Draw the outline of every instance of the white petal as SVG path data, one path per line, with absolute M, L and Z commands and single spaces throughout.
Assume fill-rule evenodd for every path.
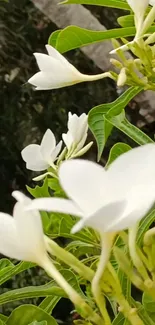
M 62 65 L 62 63 L 54 58 L 48 55 L 41 53 L 33 53 L 36 59 L 38 66 L 40 70 L 46 73 L 49 73 L 49 70 L 52 69 L 51 71 L 51 73 L 54 67 L 55 64 L 56 68 L 61 69 Z
M 85 133 L 87 133 L 88 127 L 87 119 L 89 118 L 87 116 L 84 112 L 81 116 L 77 116 L 76 114 L 71 115 L 69 111 L 68 129 L 72 135 L 74 143 L 77 143 L 82 140 L 83 137 L 85 137 Z
M 115 220 L 119 219 L 122 215 L 124 211 L 127 204 L 127 201 L 122 201 L 118 202 L 114 202 L 102 207 L 101 209 L 97 211 L 92 215 L 84 219 L 79 221 L 72 229 L 72 233 L 74 233 L 78 231 L 85 226 L 88 226 L 99 231 L 101 233 L 114 231 L 113 230 L 111 227 Z
M 36 90 L 47 90 L 52 89 L 53 85 L 53 81 L 51 81 L 51 75 L 48 74 L 41 71 L 37 73 L 28 80 L 28 84 L 29 83 L 37 87 Z M 59 88 L 58 86 L 57 88 Z
M 154 6 L 155 4 L 155 0 L 150 0 L 149 3 L 150 5 Z
M 149 0 L 127 0 L 128 3 L 131 8 L 136 15 L 140 15 L 141 14 L 143 15 L 149 3 Z
M 54 77 L 51 77 L 57 80 L 55 81 L 62 80 L 62 82 L 72 82 L 76 80 L 79 81 L 81 80 L 82 76 L 81 74 L 75 67 L 68 63 L 67 65 L 63 63 L 63 62 L 52 57 L 48 55 L 41 53 L 34 53 L 34 55 L 36 59 L 40 70 L 44 72 L 50 77 L 51 74 Z
M 28 210 L 33 210 L 38 209 L 36 210 L 51 211 L 61 213 L 74 215 L 77 216 L 83 216 L 83 212 L 70 200 L 59 198 L 38 198 L 40 199 L 35 199 L 32 201 L 31 202 L 27 209 Z
M 18 202 L 15 204 L 13 214 L 16 225 L 17 233 L 19 244 L 20 248 L 21 246 L 23 256 L 23 260 L 31 261 L 40 264 L 43 257 L 44 257 L 45 253 L 44 237 L 41 219 L 40 215 L 38 211 L 30 211 L 32 212 L 25 211 L 26 207 L 30 204 L 31 204 L 31 200 L 25 196 L 25 200 L 22 202 Z
M 40 152 L 40 146 L 36 144 L 31 144 L 24 148 L 21 153 L 23 159 L 26 163 L 27 170 L 28 169 L 35 171 L 41 171 L 47 169 L 49 167 L 46 161 L 44 161 Z
M 75 151 L 74 152 L 76 153 L 83 148 L 84 145 L 86 141 L 87 137 L 87 133 L 86 133 L 84 134 L 83 135 L 83 136 L 81 140 L 78 144 Z
M 66 134 L 64 133 L 62 134 L 62 138 L 68 150 L 70 150 L 70 149 L 74 142 L 74 140 L 69 130 Z
M 70 65 L 70 64 L 64 56 L 60 54 L 57 50 L 48 44 L 47 43 L 46 48 L 47 50 L 49 55 L 54 58 L 60 61 L 64 64 L 68 66 Z
M 17 234 L 14 219 L 9 215 L 4 213 L 0 213 L 0 253 L 8 257 L 21 260 L 23 259 L 23 257 L 21 244 L 21 242 L 19 246 L 18 241 Z
M 104 193 L 106 193 L 106 187 L 105 178 L 106 172 L 104 168 L 92 162 L 83 160 L 77 160 L 69 160 L 61 164 L 59 171 L 59 176 L 61 184 L 67 195 L 87 214 L 91 214 L 101 207 L 104 203 Z
M 55 148 L 51 154 L 50 158 L 49 159 L 49 163 L 51 163 L 55 161 L 61 149 L 62 145 L 62 141 L 60 141 Z
M 56 144 L 56 140 L 54 135 L 52 131 L 50 129 L 46 129 L 48 130 L 46 131 L 41 142 L 40 149 L 41 155 L 42 155 L 44 160 L 46 161 L 47 160 L 48 162 L 49 156 L 50 158 L 52 152 L 55 148 Z
M 79 133 L 80 137 L 79 137 L 78 141 L 81 141 L 82 138 L 85 137 L 86 133 L 87 135 L 88 127 L 88 117 L 84 112 L 79 118 L 79 130 L 80 128 Z
M 128 203 L 126 208 L 124 212 L 114 223 L 111 227 L 112 231 L 115 231 L 129 228 L 142 219 L 149 211 L 155 202 L 155 185 L 148 184 L 148 186 L 142 186 L 140 185 L 132 189 L 130 193 L 128 195 Z
M 13 191 L 12 194 L 12 195 L 16 200 L 17 201 L 21 202 L 21 203 L 25 201 L 26 199 L 28 203 L 29 201 L 29 204 L 31 200 L 27 197 L 21 192 L 16 190 L 17 191 Z
M 68 124 L 68 129 L 71 134 L 73 138 L 73 141 L 76 142 L 77 131 L 78 132 L 79 132 L 78 127 L 78 121 L 79 117 L 75 114 L 72 115 L 69 111 Z
M 141 184 L 144 185 L 152 183 L 152 179 L 155 179 L 155 169 L 154 165 L 155 157 L 155 144 L 148 144 L 133 149 L 125 153 L 116 159 L 110 166 L 108 170 L 108 184 L 107 191 L 110 191 L 112 200 L 120 199 L 124 196 L 125 197 L 132 188 Z
M 83 81 L 81 78 L 81 76 L 78 71 L 74 72 L 71 70 L 69 70 L 63 66 L 63 67 L 58 66 L 58 68 L 53 62 L 54 66 L 50 67 L 48 72 L 45 72 L 41 71 L 37 73 L 28 80 L 29 83 L 37 87 L 36 90 L 45 90 L 62 88 L 63 87 L 72 85 Z

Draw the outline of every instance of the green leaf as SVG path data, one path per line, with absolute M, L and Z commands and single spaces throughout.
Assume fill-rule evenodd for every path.
M 39 322 L 35 321 L 30 324 L 28 325 L 47 325 L 47 321 L 43 321 Z
M 65 4 L 80 4 L 95 5 L 109 7 L 121 9 L 130 10 L 130 8 L 128 4 L 127 5 L 126 1 L 122 0 L 66 0 L 60 3 Z
M 135 35 L 136 29 L 135 31 L 135 27 L 118 28 L 104 31 L 94 31 L 78 27 L 79 26 L 72 26 L 66 27 L 66 28 L 57 32 L 52 33 L 49 38 L 48 43 L 56 48 L 60 53 L 64 53 L 70 50 L 89 45 L 95 43 L 99 42 L 103 42 L 105 40 L 130 37 Z M 151 33 L 155 32 L 155 26 L 153 26 L 149 28 L 148 33 Z
M 144 293 L 142 297 L 142 302 L 146 311 L 149 313 L 155 313 L 155 300 L 153 300 L 153 298 L 146 293 Z
M 5 325 L 5 324 L 0 318 L 0 325 Z
M 7 281 L 14 276 L 28 269 L 30 269 L 30 268 L 35 266 L 35 265 L 29 262 L 21 262 L 16 265 L 15 265 L 10 262 L 12 264 L 9 266 L 5 267 L 1 270 L 0 271 L 0 285 L 1 285 L 5 282 Z
M 154 141 L 142 131 L 138 128 L 132 124 L 126 119 L 124 109 L 119 115 L 108 117 L 108 113 L 105 117 L 107 120 L 107 121 L 120 130 L 137 143 L 137 144 L 142 145 L 149 143 L 153 143 Z
M 131 87 L 125 91 L 122 95 L 113 102 L 106 104 L 102 104 L 91 109 L 89 113 L 88 118 L 89 127 L 94 136 L 97 143 L 98 151 L 98 160 L 100 160 L 104 147 L 108 138 L 111 133 L 113 126 L 111 122 L 111 118 L 116 115 L 120 114 L 127 105 L 142 89 L 141 87 Z M 109 117 L 109 122 L 107 118 L 105 120 L 105 117 Z M 109 115 L 106 114 L 109 113 Z
M 140 246 L 142 242 L 144 234 L 150 227 L 153 223 L 155 219 L 155 210 L 153 210 L 146 216 L 145 217 L 141 222 L 138 230 L 137 239 L 137 244 Z
M 135 35 L 135 27 L 119 28 L 110 30 L 102 31 L 94 31 L 78 27 L 79 26 L 70 26 L 55 34 L 52 33 L 48 40 L 49 44 L 53 46 L 54 45 L 59 52 L 63 53 L 68 51 L 74 49 L 91 44 L 114 38 L 119 38 L 133 36 Z
M 125 318 L 124 317 L 122 313 L 118 313 L 118 314 L 115 318 L 112 323 L 112 325 L 124 325 Z
M 125 143 L 118 142 L 120 143 L 116 143 L 111 149 L 110 152 L 106 166 L 107 167 L 118 157 L 122 154 L 130 150 L 131 148 L 130 146 Z
M 38 185 L 34 188 L 29 188 L 31 187 L 27 186 L 26 187 L 28 191 L 34 198 L 45 197 L 50 197 L 50 195 L 48 189 L 48 181 L 47 176 L 44 181 L 42 186 L 38 186 Z
M 62 297 L 66 297 L 66 295 L 62 289 L 58 286 L 54 280 L 51 281 L 44 285 L 38 286 L 30 286 L 18 289 L 8 291 L 0 295 L 0 305 L 2 305 L 12 301 L 25 299 L 39 297 L 56 296 L 60 298 Z M 68 283 L 81 295 L 84 295 L 81 289 L 77 280 L 77 278 L 73 272 L 67 269 L 61 269 L 63 270 L 59 270 Z
M 49 36 L 48 43 L 52 46 L 56 48 L 56 44 L 59 33 L 63 30 L 59 29 L 61 30 L 57 30 L 55 31 Z
M 40 303 L 39 307 L 49 314 L 51 314 L 53 310 L 61 298 L 62 297 L 54 296 L 48 296 Z
M 66 297 L 63 290 L 55 284 L 55 283 L 53 280 L 48 283 L 44 285 L 38 286 L 30 286 L 22 288 L 11 290 L 4 293 L 0 295 L 0 305 L 2 305 L 12 301 L 25 299 L 39 297 L 53 296 Z
M 150 315 L 149 315 L 144 307 L 141 303 L 136 301 L 132 298 L 131 301 L 132 299 L 132 306 L 137 309 L 138 314 L 144 323 L 146 325 L 153 325 L 155 324 L 152 316 L 155 315 L 151 313 Z
M 15 325 L 19 324 L 22 325 L 27 325 L 33 322 L 34 321 L 43 322 L 41 321 L 46 321 L 47 325 L 57 325 L 57 323 L 53 317 L 49 315 L 44 311 L 38 307 L 33 305 L 22 305 L 15 309 L 11 314 L 6 323 L 6 325 Z
M 8 318 L 8 317 L 2 314 L 0 314 L 0 320 L 4 322 L 5 323 Z

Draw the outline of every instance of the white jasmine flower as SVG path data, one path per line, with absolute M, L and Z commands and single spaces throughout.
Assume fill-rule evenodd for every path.
M 73 228 L 73 232 L 78 231 L 85 225 L 92 227 L 100 232 L 116 232 L 131 227 L 147 213 L 152 206 L 155 200 L 155 169 L 154 165 L 155 159 L 155 144 L 148 144 L 129 151 L 118 157 L 110 166 L 107 170 L 95 163 L 83 160 L 69 160 L 61 164 L 59 172 L 60 181 L 63 188 L 70 199 L 69 200 L 49 198 L 35 199 L 30 205 L 28 209 L 35 209 L 65 213 L 69 213 L 82 218 Z
M 110 54 L 115 54 L 119 50 L 125 51 L 129 49 L 128 45 L 134 45 L 134 41 L 135 42 L 140 38 L 143 36 L 144 18 L 145 13 L 147 8 L 149 4 L 154 5 L 155 5 L 155 0 L 150 0 L 152 1 L 146 0 L 127 0 L 128 3 L 134 13 L 134 17 L 136 30 L 136 34 L 134 40 L 115 49 L 110 52 Z
M 148 4 L 152 2 L 150 1 L 149 3 L 149 0 L 127 0 L 128 3 L 131 8 L 137 17 L 140 16 L 144 16 L 144 14 L 148 5 L 150 5 Z
M 50 166 L 54 167 L 54 162 L 56 159 L 61 149 L 62 144 L 61 140 L 56 146 L 56 140 L 53 132 L 49 129 L 48 128 L 44 135 L 40 145 L 36 144 L 31 144 L 24 148 L 21 153 L 23 159 L 26 163 L 26 168 L 35 171 L 42 171 L 49 168 Z
M 112 77 L 109 72 L 96 75 L 92 76 L 86 75 L 81 73 L 61 55 L 56 49 L 49 45 L 46 45 L 46 50 L 47 48 L 48 55 L 41 53 L 33 53 L 37 61 L 40 71 L 30 78 L 28 82 L 36 87 L 36 90 L 42 90 L 55 89 L 67 86 L 86 81 L 91 81 L 101 79 L 107 77 Z
M 37 211 L 26 212 L 25 209 L 31 202 L 31 200 L 23 194 L 15 190 L 12 195 L 18 200 L 14 207 L 13 213 L 13 217 L 8 214 L 0 212 L 0 253 L 11 258 L 33 262 L 41 265 L 46 258 L 46 250 L 44 240 L 44 236 L 42 226 L 41 218 L 39 212 Z
M 63 134 L 62 135 L 63 140 L 68 150 L 68 155 L 72 157 L 75 157 L 80 155 L 80 153 L 84 154 L 90 147 L 92 144 L 92 142 L 91 142 L 86 146 L 83 148 L 84 145 L 87 138 L 88 132 L 88 117 L 84 112 L 82 115 L 78 116 L 69 112 L 68 119 L 68 132 Z

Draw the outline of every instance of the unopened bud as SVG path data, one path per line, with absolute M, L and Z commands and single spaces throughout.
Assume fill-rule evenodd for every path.
M 127 77 L 126 72 L 126 68 L 122 68 L 119 75 L 118 74 L 117 85 L 118 87 L 122 86 L 126 83 Z
M 116 68 L 122 69 L 122 67 L 123 67 L 121 62 L 113 58 L 111 58 L 110 61 Z
M 146 45 L 151 44 L 155 42 L 155 33 L 152 34 L 146 39 L 145 44 L 148 44 Z

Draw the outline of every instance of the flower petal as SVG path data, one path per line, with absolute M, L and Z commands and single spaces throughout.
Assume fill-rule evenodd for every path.
M 120 218 L 120 217 L 123 213 L 127 204 L 127 201 L 122 201 L 118 202 L 113 202 L 105 206 L 104 206 L 99 210 L 95 212 L 95 213 L 88 217 L 79 221 L 72 229 L 72 233 L 74 233 L 78 231 L 84 227 L 84 226 L 88 226 L 99 231 L 100 233 L 109 232 L 107 231 L 112 232 L 111 223 L 112 225 L 114 221 Z
M 21 154 L 23 159 L 26 163 L 27 170 L 28 169 L 35 171 L 41 171 L 47 169 L 49 167 L 47 162 L 43 160 L 42 156 L 40 152 L 40 146 L 36 144 L 30 144 L 22 150 Z
M 143 15 L 149 3 L 149 0 L 127 0 L 127 1 L 129 5 L 133 11 L 137 16 L 139 15 Z
M 47 160 L 48 162 L 49 156 L 50 158 L 51 154 L 55 148 L 56 144 L 56 140 L 54 135 L 52 131 L 50 129 L 46 129 L 48 130 L 46 131 L 41 142 L 40 149 L 40 151 L 42 155 L 46 162 Z
M 66 58 L 62 55 L 54 48 L 50 45 L 48 44 L 45 46 L 47 50 L 49 55 L 54 58 L 60 61 L 64 64 L 68 66 L 70 66 L 70 64 Z
M 88 127 L 88 121 L 87 123 L 88 118 L 86 114 L 84 113 L 80 116 L 78 116 L 75 114 L 72 115 L 69 111 L 68 125 L 68 129 L 69 131 L 72 135 L 74 143 L 77 143 L 82 140 L 83 136 L 85 136 L 85 133 L 87 133 Z
M 85 213 L 87 215 L 91 214 L 101 207 L 104 203 L 104 193 L 106 193 L 106 182 L 105 184 L 106 177 L 105 175 L 107 174 L 104 168 L 92 162 L 83 160 L 77 160 L 69 160 L 61 164 L 59 171 L 59 175 L 61 184 L 66 193 Z M 109 195 L 110 197 L 110 192 Z
M 5 213 L 0 213 L 0 253 L 8 257 L 21 260 L 23 259 L 23 255 L 22 251 L 21 242 L 19 245 L 18 241 L 16 229 L 14 219 L 9 215 Z
M 40 215 L 38 211 L 30 211 L 32 212 L 25 211 L 26 207 L 31 204 L 31 199 L 30 199 L 23 195 L 23 201 L 19 201 L 15 204 L 13 214 L 16 225 L 17 234 L 19 243 L 20 248 L 21 246 L 23 256 L 23 260 L 34 262 L 40 264 L 46 252 L 44 242 L 44 237 L 41 219 Z
M 64 133 L 62 134 L 62 138 L 68 150 L 70 150 L 71 147 L 74 141 L 74 140 L 69 130 L 66 134 Z
M 111 200 L 118 200 L 123 197 L 128 196 L 129 191 L 136 186 L 141 185 L 145 185 L 152 183 L 152 179 L 155 179 L 155 169 L 154 165 L 155 157 L 155 144 L 147 144 L 142 146 L 135 148 L 125 153 L 117 158 L 110 166 L 108 170 L 108 180 L 107 191 L 110 191 L 111 195 Z
M 28 211 L 38 209 L 36 210 L 51 211 L 61 213 L 74 215 L 75 216 L 79 216 L 83 217 L 83 213 L 71 200 L 59 198 L 40 198 L 38 199 L 34 199 L 27 208 Z
M 32 84 L 32 85 L 37 87 L 36 90 L 47 90 L 52 89 L 53 83 L 51 80 L 51 76 L 48 74 L 41 71 L 37 73 L 31 77 L 28 81 L 28 83 Z
M 130 193 L 128 195 L 128 203 L 124 212 L 111 226 L 112 231 L 116 231 L 129 228 L 131 227 L 143 218 L 149 211 L 152 207 L 155 201 L 155 186 L 150 184 L 146 187 L 147 186 L 142 186 L 140 185 L 132 189 Z
M 49 163 L 51 163 L 55 161 L 61 149 L 62 145 L 62 141 L 60 141 L 55 148 L 51 154 L 49 161 Z

